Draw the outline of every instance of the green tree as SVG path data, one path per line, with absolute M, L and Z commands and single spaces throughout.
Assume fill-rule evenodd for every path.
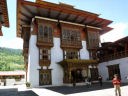
M 5 71 L 20 70 L 25 70 L 24 65 L 24 59 L 22 55 L 22 50 L 21 49 L 17 49 L 5 48 L 0 48 L 0 71 Z

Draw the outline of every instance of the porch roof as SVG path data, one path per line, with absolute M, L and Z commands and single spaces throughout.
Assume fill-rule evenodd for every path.
M 78 66 L 85 65 L 86 66 L 90 64 L 98 64 L 98 61 L 97 60 L 93 60 L 85 59 L 87 60 L 74 59 L 66 59 L 57 63 L 60 64 L 63 66 L 69 65 L 72 64 L 75 66 L 76 65 L 80 65 Z

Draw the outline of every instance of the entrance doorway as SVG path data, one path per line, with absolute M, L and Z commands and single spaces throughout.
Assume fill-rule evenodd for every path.
M 90 68 L 91 78 L 92 81 L 98 80 L 99 73 L 98 72 L 98 68 Z
M 114 74 L 118 74 L 119 78 L 120 76 L 120 71 L 119 64 L 115 64 L 117 65 L 113 65 L 107 66 L 108 68 L 109 80 L 112 80 L 114 75 Z
M 80 82 L 84 82 L 84 77 L 82 75 L 82 69 L 76 69 L 71 71 L 72 79 L 74 81 L 77 83 Z

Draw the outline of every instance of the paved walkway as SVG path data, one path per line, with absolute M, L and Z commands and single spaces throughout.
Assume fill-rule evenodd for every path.
M 101 87 L 98 85 L 93 85 L 88 88 L 86 87 L 88 86 L 80 86 L 72 87 L 64 86 L 56 87 L 40 88 L 36 88 L 26 89 L 25 85 L 20 85 L 11 87 L 7 86 L 8 87 L 0 86 L 0 96 L 115 96 L 114 94 L 114 90 L 112 85 L 110 84 L 105 84 Z M 124 86 L 122 86 L 121 89 L 122 96 L 128 96 L 128 91 L 127 93 L 128 87 L 128 85 Z M 2 93 L 1 95 L 1 92 L 4 92 L 5 94 Z M 11 95 L 10 93 L 11 91 Z

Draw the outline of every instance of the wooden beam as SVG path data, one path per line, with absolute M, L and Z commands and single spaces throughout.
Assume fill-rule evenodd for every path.
M 9 20 L 8 15 L 7 4 L 6 0 L 1 0 L 0 3 L 0 5 L 2 13 L 4 20 L 3 24 L 4 23 L 3 25 L 6 27 L 9 27 Z
M 19 34 L 21 33 L 19 29 L 20 25 L 19 27 L 20 21 L 19 19 L 21 15 L 20 13 L 22 4 L 21 6 L 21 2 L 23 1 L 20 0 L 18 1 L 17 2 L 17 23 L 16 21 L 17 25 L 17 37 L 18 37 L 22 36 Z
M 86 20 L 86 17 L 82 19 L 77 23 L 80 23 L 84 21 L 82 20 Z
M 56 19 L 59 19 L 61 15 L 62 11 L 63 10 L 59 11 L 59 12 L 56 17 Z
M 100 24 L 105 21 L 104 20 L 104 18 L 103 20 L 97 23 L 95 23 L 96 26 L 100 26 L 98 25 Z
M 63 13 L 74 14 L 78 14 L 76 15 L 81 14 L 85 15 L 84 16 L 88 14 L 88 15 L 99 16 L 99 14 L 92 13 L 90 12 L 84 11 L 77 9 L 74 8 L 70 9 L 72 8 L 63 7 L 58 4 L 48 2 L 44 1 L 43 1 L 39 3 L 35 3 L 27 1 L 22 0 L 24 1 L 21 2 L 25 5 L 36 6 L 43 8 L 47 8 L 45 9 L 52 8 L 50 9 L 58 11 L 62 10 L 65 12 Z
M 66 14 L 68 15 L 64 18 L 64 21 L 68 20 L 68 19 L 70 16 L 70 14 Z
M 47 17 L 50 18 L 51 14 L 51 8 L 49 8 L 47 13 Z
M 28 12 L 32 15 L 33 18 L 36 14 L 35 14 L 31 11 L 32 10 L 27 7 L 23 5 L 22 7 Z
M 84 19 L 79 22 L 82 24 L 86 21 L 89 16 L 88 14 Z
M 21 18 L 21 20 L 20 18 L 21 22 L 24 22 L 26 24 L 30 24 L 30 20 L 26 20 Z
M 41 16 L 40 7 L 36 7 L 36 10 L 38 14 L 38 16 Z
M 89 25 L 93 24 L 96 20 L 98 18 L 94 18 L 92 21 L 88 22 Z
M 76 16 L 73 20 L 75 23 L 76 21 L 79 17 L 81 15 L 76 15 Z
M 32 18 L 32 16 L 28 16 L 28 15 L 21 11 L 20 10 L 20 14 L 26 17 L 27 19 Z

